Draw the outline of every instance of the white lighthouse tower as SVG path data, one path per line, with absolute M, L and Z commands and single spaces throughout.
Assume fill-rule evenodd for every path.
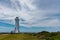
M 14 31 L 15 33 L 19 33 L 20 32 L 19 29 L 19 18 L 17 16 L 15 19 L 15 30 Z

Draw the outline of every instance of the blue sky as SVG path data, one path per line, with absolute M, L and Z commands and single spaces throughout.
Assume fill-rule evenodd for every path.
M 59 29 L 60 27 L 60 0 L 0 0 L 0 32 L 11 32 L 9 31 L 14 30 L 14 26 L 15 22 L 14 24 L 15 20 L 14 22 L 15 17 L 19 17 L 20 21 L 19 22 L 21 28 L 20 29 L 21 32 L 33 32 L 37 32 L 45 30 L 48 31 L 53 31 L 51 30 L 56 31 L 60 31 Z M 27 31 L 27 30 L 28 30 L 29 31 Z M 32 31 L 32 30 L 33 30 L 34 31 Z

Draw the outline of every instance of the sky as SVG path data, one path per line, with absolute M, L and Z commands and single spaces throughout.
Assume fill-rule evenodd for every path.
M 19 17 L 19 24 L 21 28 L 20 29 L 21 32 L 34 32 L 45 31 L 45 30 L 48 31 L 53 31 L 51 30 L 56 31 L 60 31 L 59 28 L 60 30 L 60 0 L 0 0 L 0 32 L 9 32 L 13 30 L 14 30 L 15 23 L 15 19 L 14 21 L 15 17 Z M 27 30 L 28 30 L 29 31 L 27 31 Z

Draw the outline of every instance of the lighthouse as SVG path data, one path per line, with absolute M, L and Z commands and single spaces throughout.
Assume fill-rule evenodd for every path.
M 15 30 L 14 31 L 15 33 L 19 33 L 20 32 L 19 29 L 19 18 L 17 16 L 15 19 Z

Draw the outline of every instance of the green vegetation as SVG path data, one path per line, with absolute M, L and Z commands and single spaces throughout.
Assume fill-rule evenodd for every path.
M 45 31 L 41 31 L 43 32 L 35 33 L 27 33 L 15 34 L 0 34 L 0 40 L 60 40 L 60 32 L 50 32 L 52 33 Z
M 26 34 L 3 34 L 5 35 L 1 34 L 3 36 L 0 36 L 0 40 L 37 40 L 39 39 L 34 36 Z

